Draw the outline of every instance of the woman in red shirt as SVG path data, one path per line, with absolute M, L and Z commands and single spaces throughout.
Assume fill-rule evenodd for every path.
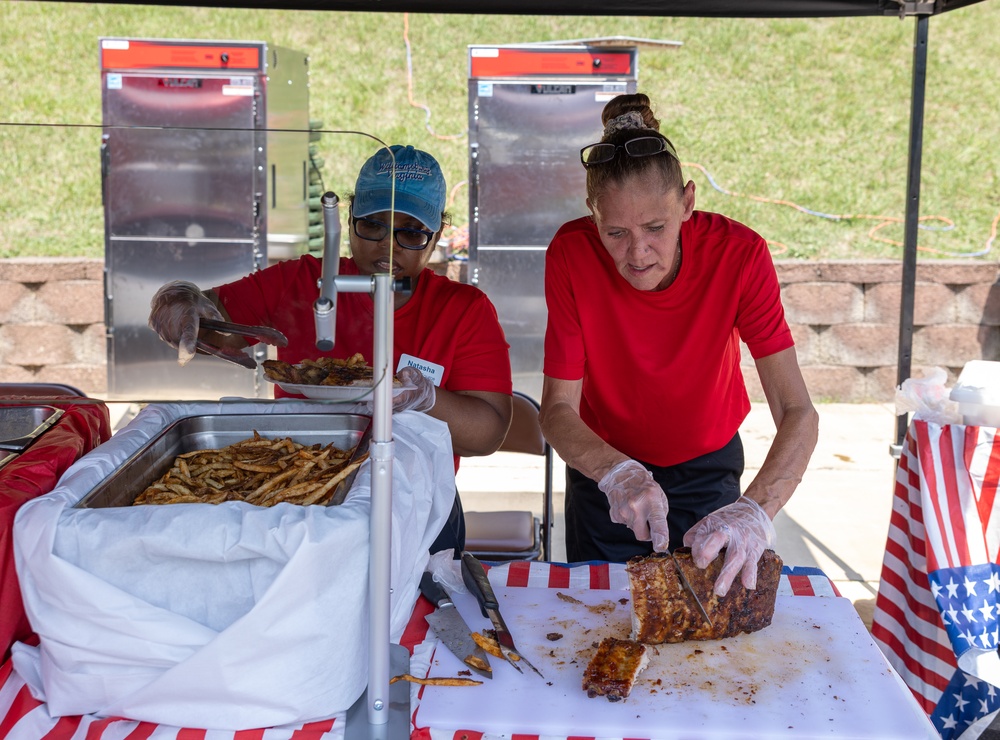
M 757 559 L 774 542 L 773 518 L 790 497 L 801 478 L 817 440 L 817 416 L 803 380 L 781 304 L 777 278 L 765 240 L 747 227 L 723 216 L 694 210 L 695 184 L 684 180 L 674 146 L 662 135 L 645 94 L 617 96 L 604 107 L 604 138 L 580 152 L 587 174 L 587 203 L 592 215 L 561 226 L 547 250 L 545 279 L 548 310 L 541 415 L 545 436 L 567 464 L 566 522 L 568 560 L 624 561 L 633 556 L 666 551 L 683 543 L 692 547 L 695 563 L 704 568 L 726 546 L 728 557 L 715 589 L 723 596 L 739 572 L 748 588 L 755 585 Z M 737 432 L 750 407 L 740 367 L 740 339 L 752 353 L 778 431 L 766 460 L 741 497 L 743 449 Z
M 436 274 L 427 267 L 445 221 L 446 186 L 440 167 L 432 155 L 407 145 L 378 150 L 360 169 L 351 203 L 349 226 L 351 257 L 340 257 L 339 275 L 369 275 L 391 272 L 396 279 L 410 277 L 412 292 L 395 292 L 393 363 L 399 378 L 415 389 L 394 396 L 394 410 L 420 410 L 448 424 L 458 466 L 458 456 L 488 455 L 500 447 L 512 415 L 510 353 L 493 304 L 480 289 Z M 288 339 L 288 345 L 278 350 L 278 359 L 293 363 L 325 356 L 346 359 L 359 352 L 370 362 L 373 358 L 374 301 L 367 292 L 338 294 L 336 342 L 331 352 L 317 350 L 313 309 L 323 262 L 310 254 L 299 258 L 278 263 L 234 282 L 203 292 L 190 282 L 174 281 L 162 287 L 151 301 L 150 327 L 165 341 L 178 348 L 181 365 L 195 355 L 197 339 L 212 345 L 240 349 L 248 344 L 242 337 L 201 330 L 199 318 L 213 318 L 279 329 Z M 457 493 L 452 517 L 431 551 L 464 547 L 464 521 Z

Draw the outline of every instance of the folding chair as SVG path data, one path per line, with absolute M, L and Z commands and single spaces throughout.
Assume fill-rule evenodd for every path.
M 513 412 L 510 428 L 498 452 L 511 452 L 544 457 L 544 478 L 541 484 L 543 496 L 541 521 L 529 511 L 465 511 L 466 550 L 486 561 L 525 560 L 545 560 L 551 556 L 550 541 L 553 515 L 552 506 L 553 453 L 542 434 L 538 419 L 539 403 L 528 395 L 515 391 L 513 395 Z

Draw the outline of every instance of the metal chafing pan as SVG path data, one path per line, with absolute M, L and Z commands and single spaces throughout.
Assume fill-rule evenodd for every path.
M 255 430 L 263 437 L 276 438 L 288 437 L 300 444 L 333 444 L 340 449 L 353 450 L 352 461 L 367 452 L 371 435 L 371 420 L 369 416 L 354 414 L 225 414 L 184 417 L 173 422 L 125 461 L 119 469 L 88 493 L 76 504 L 76 508 L 100 508 L 130 506 L 138 495 L 169 470 L 178 455 L 198 450 L 221 448 L 253 436 Z M 339 483 L 329 505 L 336 505 L 344 500 L 356 476 L 356 470 Z
M 0 450 L 16 452 L 22 452 L 30 446 L 36 439 L 57 422 L 64 412 L 60 409 L 52 406 L 42 405 L 13 405 L 0 407 Z

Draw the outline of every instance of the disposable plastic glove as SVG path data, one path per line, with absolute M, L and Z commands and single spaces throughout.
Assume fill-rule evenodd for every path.
M 403 368 L 396 374 L 404 387 L 398 391 L 393 391 L 393 412 L 399 412 L 408 410 L 421 411 L 428 411 L 434 406 L 436 399 L 435 386 L 429 379 L 425 378 L 419 370 L 410 366 Z M 370 414 L 374 413 L 374 405 L 372 396 L 362 403 L 362 412 Z
M 455 559 L 456 554 L 461 555 L 454 548 L 450 548 L 431 554 L 425 571 L 430 572 L 434 581 L 444 586 L 448 594 L 463 593 L 468 593 L 468 589 L 465 585 L 461 570 L 461 559 Z
M 436 399 L 435 385 L 416 368 L 408 366 L 398 371 L 397 376 L 404 386 L 403 390 L 393 396 L 393 411 L 398 412 L 407 410 L 422 411 L 428 411 L 435 405 Z
M 682 544 L 691 548 L 695 565 L 703 569 L 718 556 L 723 547 L 727 550 L 724 564 L 714 586 L 715 593 L 721 597 L 727 594 L 737 574 L 740 573 L 743 587 L 752 590 L 756 588 L 758 562 L 765 549 L 771 548 L 776 540 L 776 534 L 772 521 L 760 506 L 751 499 L 742 496 L 735 502 L 719 509 L 706 516 L 685 533 Z
M 201 318 L 223 320 L 222 316 L 212 301 L 205 296 L 195 284 L 185 281 L 172 281 L 162 286 L 152 298 L 148 325 L 165 342 L 178 349 L 178 363 L 183 366 L 188 363 L 195 354 Z
M 669 547 L 669 532 L 667 522 L 668 503 L 665 493 L 646 468 L 634 460 L 625 460 L 607 472 L 598 484 L 599 489 L 607 496 L 610 504 L 610 514 L 612 521 L 628 526 L 640 541 L 651 541 L 655 552 L 666 552 Z

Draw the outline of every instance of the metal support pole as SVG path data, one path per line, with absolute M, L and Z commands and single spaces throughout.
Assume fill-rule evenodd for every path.
M 394 454 L 392 435 L 392 373 L 389 368 L 392 357 L 393 337 L 393 311 L 392 274 L 375 274 L 374 356 L 373 375 L 378 380 L 374 387 L 373 435 L 370 447 L 373 462 L 371 496 L 369 587 L 370 613 L 368 706 L 369 724 L 387 724 L 389 715 L 389 668 L 390 616 L 392 466 Z
M 897 386 L 910 377 L 911 373 L 914 309 L 914 297 L 916 274 L 922 146 L 929 21 L 929 16 L 916 16 L 913 60 L 907 191 L 905 211 L 904 249 L 903 253 L 897 377 Z M 908 426 L 908 416 L 904 414 L 897 417 L 895 445 L 889 450 L 898 459 Z
M 390 273 L 362 276 L 340 276 L 326 263 L 339 262 L 340 231 L 336 194 L 328 193 L 324 198 L 324 219 L 327 224 L 320 299 L 317 303 L 317 346 L 324 350 L 326 341 L 333 345 L 336 316 L 335 291 L 356 292 L 367 289 L 372 291 L 374 305 L 373 360 L 372 436 L 369 452 L 372 465 L 368 592 L 369 596 L 369 657 L 367 690 L 346 713 L 345 740 L 392 740 L 409 736 L 409 689 L 407 683 L 389 684 L 392 669 L 400 674 L 409 672 L 409 653 L 403 646 L 391 644 L 391 530 L 394 446 L 392 431 L 393 390 L 394 291 L 410 291 L 410 279 L 395 281 Z M 397 180 L 394 167 L 391 181 Z M 329 319 L 323 312 L 329 308 Z
M 369 448 L 372 463 L 369 574 L 369 648 L 368 685 L 366 691 L 348 711 L 346 717 L 345 740 L 395 740 L 409 735 L 409 685 L 403 682 L 389 686 L 389 676 L 409 672 L 409 653 L 402 645 L 390 644 L 391 588 L 391 525 L 394 446 L 392 428 L 392 402 L 393 292 L 410 290 L 408 280 L 394 281 L 389 273 L 370 276 L 337 276 L 337 289 L 342 292 L 360 292 L 367 283 L 374 299 L 374 336 L 373 376 L 378 380 L 373 391 L 372 438 Z
M 341 229 L 339 214 L 339 198 L 333 191 L 328 191 L 322 197 L 324 228 L 324 246 L 321 277 L 319 284 L 319 295 L 314 303 L 314 318 L 316 333 L 316 347 L 321 351 L 331 351 L 335 343 L 337 279 L 339 272 Z

